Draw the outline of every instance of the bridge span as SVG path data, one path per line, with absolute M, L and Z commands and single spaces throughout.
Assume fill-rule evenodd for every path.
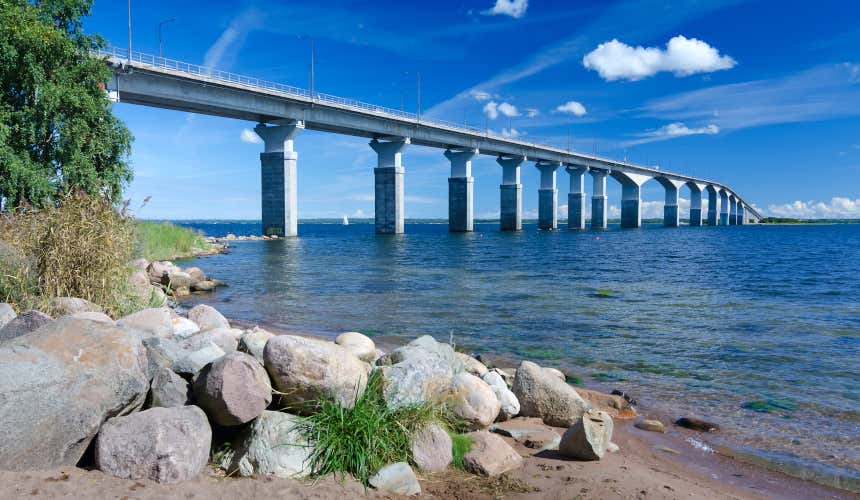
M 652 178 L 665 188 L 664 226 L 680 226 L 679 191 L 685 185 L 691 190 L 689 225 L 740 225 L 761 220 L 761 215 L 726 184 L 499 135 L 484 130 L 424 118 L 415 114 L 289 86 L 141 53 L 112 48 L 97 52 L 113 68 L 115 76 L 107 89 L 122 102 L 258 122 L 254 130 L 265 143 L 261 154 L 262 214 L 263 231 L 265 235 L 292 236 L 297 235 L 297 153 L 293 142 L 304 128 L 369 138 L 378 159 L 375 173 L 375 227 L 378 234 L 395 234 L 404 232 L 405 205 L 403 151 L 411 144 L 441 148 L 452 166 L 449 181 L 449 231 L 457 232 L 473 230 L 473 180 L 470 161 L 478 154 L 494 155 L 502 169 L 500 189 L 500 226 L 502 230 L 520 230 L 522 226 L 522 188 L 519 171 L 523 162 L 534 162 L 540 173 L 538 228 L 557 229 L 557 170 L 563 166 L 570 176 L 568 229 L 586 229 L 586 172 L 592 179 L 591 229 L 607 228 L 608 209 L 605 180 L 610 176 L 622 185 L 621 227 L 641 227 L 641 186 Z M 708 196 L 708 213 L 702 214 L 702 195 Z

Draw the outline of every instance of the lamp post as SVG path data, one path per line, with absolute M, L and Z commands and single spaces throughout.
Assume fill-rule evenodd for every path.
M 312 35 L 302 34 L 296 38 L 303 39 L 308 39 L 310 42 L 310 91 L 312 100 L 315 95 L 315 52 L 314 39 Z
M 128 0 L 127 4 L 128 8 L 127 10 L 128 18 L 128 63 L 131 64 L 132 44 L 132 31 L 131 8 L 131 0 Z
M 159 59 L 163 58 L 162 28 L 164 25 L 175 21 L 175 18 L 169 18 L 158 23 L 158 31 L 159 53 Z

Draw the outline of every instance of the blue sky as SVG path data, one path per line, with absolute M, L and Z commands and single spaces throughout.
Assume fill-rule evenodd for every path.
M 422 2 L 271 2 L 242 1 L 132 2 L 135 50 L 158 53 L 157 22 L 177 18 L 164 27 L 164 56 L 303 87 L 309 86 L 310 35 L 316 46 L 316 90 L 410 111 L 416 110 L 417 73 L 422 73 L 421 103 L 424 116 L 478 126 L 534 140 L 601 154 L 718 180 L 731 186 L 765 213 L 801 217 L 860 217 L 860 2 L 820 0 L 816 2 L 719 0 L 584 2 L 535 0 L 478 0 Z M 136 177 L 128 191 L 135 207 L 148 195 L 152 200 L 138 215 L 147 218 L 260 218 L 259 144 L 252 142 L 255 123 L 121 104 L 113 108 L 135 135 L 132 157 Z M 373 155 L 365 139 L 306 131 L 297 137 L 300 217 L 373 216 Z M 405 152 L 407 217 L 447 217 L 447 179 L 451 167 L 440 150 L 411 145 Z M 501 169 L 491 156 L 481 156 L 473 162 L 476 217 L 497 217 Z M 127 44 L 126 3 L 97 0 L 84 27 L 123 47 Z M 522 171 L 524 215 L 536 215 L 538 172 L 530 163 Z M 644 216 L 662 216 L 663 189 L 654 181 L 643 186 Z M 558 172 L 560 214 L 565 217 L 568 176 Z M 610 214 L 616 216 L 621 187 L 609 180 Z

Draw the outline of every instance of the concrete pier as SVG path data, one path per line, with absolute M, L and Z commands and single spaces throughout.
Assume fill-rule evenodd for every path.
M 708 215 L 707 220 L 709 226 L 717 226 L 719 222 L 718 214 L 719 210 L 719 198 L 718 193 L 715 187 L 709 184 L 707 187 L 709 203 L 708 208 Z
M 737 198 L 733 195 L 729 195 L 729 225 L 737 225 Z
M 561 166 L 561 162 L 539 162 L 535 165 L 541 173 L 541 182 L 539 192 L 538 221 L 538 228 L 544 230 L 553 230 L 557 229 L 557 199 L 556 176 L 556 170 Z
M 637 228 L 641 227 L 641 186 L 652 177 L 636 174 L 626 173 L 618 171 L 613 171 L 610 175 L 621 183 L 622 187 L 621 214 L 621 228 Z
M 606 178 L 610 171 L 590 168 L 589 173 L 593 179 L 593 189 L 591 217 L 591 229 L 607 229 L 608 213 L 606 187 Z
M 665 188 L 664 217 L 664 227 L 678 227 L 680 224 L 680 218 L 678 202 L 679 202 L 679 192 L 680 188 L 686 182 L 665 178 L 667 177 L 658 177 L 654 178 Z
M 690 201 L 689 225 L 693 227 L 698 227 L 702 225 L 702 187 L 696 183 L 687 181 L 687 185 L 690 189 L 691 196 Z
M 584 186 L 584 174 L 588 171 L 588 167 L 576 166 L 567 166 L 566 170 L 570 177 L 570 189 L 568 195 L 568 229 L 585 229 L 586 202 L 586 198 Z
M 369 143 L 371 147 L 378 155 L 378 166 L 374 169 L 375 181 L 375 229 L 377 234 L 402 234 L 404 230 L 405 211 L 404 194 L 404 180 L 405 170 L 402 164 L 402 150 L 411 143 L 409 138 L 391 138 L 384 142 L 374 139 Z
M 720 209 L 719 224 L 725 226 L 729 225 L 729 197 L 728 193 L 725 189 L 719 190 L 720 200 Z
M 464 151 L 454 151 L 447 149 L 444 154 L 451 164 L 451 175 L 448 180 L 449 184 L 449 232 L 467 232 L 473 230 L 473 197 L 474 179 L 471 175 L 471 161 L 479 152 L 478 148 Z
M 261 165 L 262 213 L 262 231 L 265 236 L 297 236 L 298 211 L 297 206 L 297 154 L 294 150 L 294 139 L 304 128 L 304 122 L 293 120 L 276 121 L 275 126 L 257 125 L 254 130 L 264 143 L 264 152 L 260 154 Z
M 518 231 L 522 229 L 522 186 L 520 182 L 520 166 L 528 158 L 524 157 L 504 158 L 500 156 L 497 158 L 497 162 L 503 169 L 502 183 L 500 185 L 500 231 Z
M 745 209 L 743 203 L 744 202 L 738 201 L 737 210 L 737 224 L 739 225 L 743 225 L 746 223 L 745 216 Z

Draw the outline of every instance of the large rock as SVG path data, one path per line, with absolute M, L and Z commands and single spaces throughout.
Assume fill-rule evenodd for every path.
M 423 336 L 377 360 L 377 365 L 381 367 L 386 382 L 384 392 L 386 400 L 391 407 L 395 408 L 405 405 L 420 403 L 437 398 L 449 391 L 457 363 L 455 354 L 450 345 L 438 342 L 430 336 Z
M 398 495 L 403 495 L 407 496 L 418 495 L 421 493 L 420 485 L 414 473 L 409 465 L 405 462 L 398 462 L 384 467 L 375 474 L 369 478 L 370 485 L 381 491 Z
M 54 321 L 50 316 L 39 311 L 32 310 L 22 313 L 13 319 L 0 330 L 0 342 L 17 338 L 36 330 L 41 327 Z
M 345 348 L 330 342 L 296 336 L 282 335 L 271 338 L 266 344 L 264 351 L 264 364 L 276 389 L 282 393 L 282 401 L 292 408 L 303 411 L 306 404 L 328 396 L 346 407 L 352 407 L 357 397 L 363 393 L 370 370 L 370 365 L 361 361 Z
M 229 321 L 214 308 L 204 304 L 200 304 L 191 309 L 188 314 L 188 318 L 196 323 L 200 328 L 202 330 L 221 328 L 230 328 Z
M 96 465 L 100 470 L 120 478 L 129 479 L 148 479 L 161 483 L 174 483 L 195 478 L 204 470 L 208 462 L 212 438 L 211 428 L 204 412 L 196 406 L 187 406 L 179 408 L 154 408 L 127 416 L 112 418 L 103 425 L 96 441 Z
M 520 405 L 518 399 L 510 389 L 507 384 L 499 373 L 494 371 L 488 371 L 482 378 L 490 387 L 499 401 L 500 405 L 500 411 L 496 421 L 503 421 L 508 420 L 516 416 L 520 413 Z
M 103 312 L 103 309 L 99 306 L 83 298 L 69 297 L 55 297 L 50 300 L 50 309 L 54 311 L 58 317 L 83 312 Z
M 137 410 L 143 403 L 149 387 L 146 352 L 139 339 L 116 326 L 68 317 L 64 317 L 31 333 L 0 345 L 0 426 L 3 430 L 0 442 L 0 470 L 33 470 L 76 465 L 104 421 L 108 418 Z
M 345 348 L 363 361 L 368 362 L 374 361 L 376 354 L 376 350 L 375 343 L 368 337 L 358 332 L 344 332 L 336 338 L 335 343 Z
M 10 304 L 4 303 L 0 303 L 0 330 L 2 330 L 6 325 L 17 317 L 14 308 Z
M 170 270 L 162 278 L 161 284 L 173 290 L 188 289 L 192 286 L 192 278 L 188 273 L 178 270 Z
M 179 270 L 179 268 L 169 261 L 154 261 L 149 264 L 147 271 L 150 277 L 150 281 L 154 283 L 161 283 L 166 273 Z
M 559 427 L 569 427 L 577 421 L 590 406 L 574 389 L 554 374 L 529 361 L 523 361 L 517 370 L 512 389 L 520 404 L 520 415 L 540 418 L 548 425 Z
M 105 314 L 100 312 L 88 311 L 71 314 L 70 316 L 77 319 L 82 319 L 94 321 L 109 324 L 115 324 L 114 320 Z
M 485 431 L 478 431 L 467 434 L 473 441 L 471 449 L 464 457 L 464 464 L 467 471 L 480 475 L 493 477 L 515 469 L 521 466 L 523 462 L 522 457 L 498 435 Z
M 264 411 L 261 415 L 245 428 L 237 439 L 230 461 L 225 467 L 228 473 L 238 472 L 240 476 L 271 475 L 284 478 L 293 478 L 304 477 L 310 473 L 309 459 L 313 449 L 304 438 L 297 426 L 300 422 L 299 417 L 284 412 Z
M 199 326 L 194 322 L 184 317 L 176 315 L 171 315 L 171 322 L 173 326 L 173 333 L 174 337 L 181 339 L 187 338 L 199 332 L 200 330 Z
M 473 430 L 487 427 L 494 422 L 500 410 L 500 402 L 488 384 L 479 378 L 469 373 L 460 372 L 453 377 L 450 391 L 451 395 L 448 400 L 449 408 Z
M 613 422 L 608 413 L 595 409 L 590 409 L 563 434 L 559 447 L 559 453 L 566 456 L 583 460 L 600 460 L 606 453 L 611 440 L 613 429 Z
M 224 426 L 231 426 L 244 424 L 259 416 L 272 401 L 272 391 L 268 375 L 263 367 L 249 354 L 234 352 L 223 356 L 201 371 L 195 378 L 193 386 L 195 399 L 198 405 L 205 410 L 215 423 Z
M 198 267 L 190 267 L 183 270 L 189 276 L 191 281 L 190 285 L 193 286 L 198 283 L 202 281 L 206 280 L 206 276 L 204 272 Z
M 246 353 L 250 354 L 262 364 L 264 363 L 264 359 L 263 354 L 266 343 L 275 335 L 265 330 L 255 326 L 253 329 L 248 331 L 242 335 L 239 344 L 239 350 Z
M 170 309 L 166 307 L 144 309 L 124 317 L 117 321 L 118 326 L 130 329 L 141 333 L 144 338 L 153 336 L 168 339 L 173 337 L 173 327 Z
M 151 407 L 180 407 L 191 403 L 191 390 L 188 382 L 183 378 L 168 368 L 160 368 L 156 372 L 150 385 L 150 391 L 147 400 L 146 406 Z
M 469 355 L 459 352 L 455 352 L 456 369 L 467 372 L 480 378 L 488 372 L 488 368 L 480 361 Z
M 148 361 L 148 372 L 152 377 L 159 368 L 164 368 L 173 369 L 174 365 L 180 360 L 191 354 L 180 347 L 178 343 L 171 339 L 167 339 L 158 337 L 149 337 L 142 341 L 147 353 Z
M 452 440 L 448 433 L 438 424 L 433 423 L 426 426 L 415 434 L 412 443 L 412 453 L 415 464 L 423 471 L 428 472 L 440 472 L 446 470 L 453 460 L 452 447 Z
M 204 367 L 225 355 L 225 351 L 210 341 L 207 345 L 193 352 L 188 353 L 184 356 L 175 362 L 172 368 L 176 373 L 188 376 L 193 376 L 200 372 Z
M 142 304 L 149 305 L 153 297 L 153 286 L 150 281 L 150 275 L 145 271 L 137 271 L 129 277 L 128 282 L 132 295 Z
M 625 415 L 636 416 L 630 404 L 623 396 L 604 393 L 599 391 L 580 388 L 576 388 L 577 393 L 593 407 L 609 413 L 614 418 Z
M 233 352 L 237 350 L 239 345 L 238 340 L 242 334 L 241 330 L 229 328 L 217 328 L 210 329 L 194 335 L 180 342 L 181 347 L 189 351 L 195 351 L 207 345 L 211 342 L 218 346 L 227 353 Z

